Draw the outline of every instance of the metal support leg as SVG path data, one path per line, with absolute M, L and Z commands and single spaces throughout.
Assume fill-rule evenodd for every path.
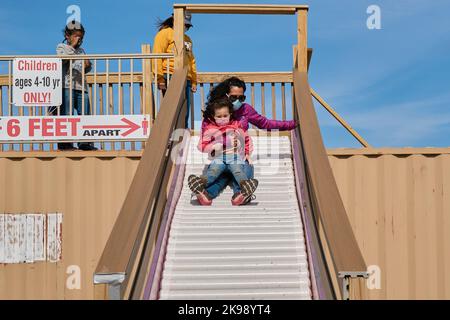
M 121 291 L 121 287 L 122 283 L 125 279 L 125 274 L 119 273 L 114 273 L 112 274 L 94 274 L 94 284 L 107 284 L 108 288 L 108 296 L 109 300 L 119 300 L 122 298 Z
M 342 299 L 345 300 L 350 300 L 350 279 L 353 278 L 359 278 L 361 277 L 366 279 L 370 276 L 368 272 L 339 272 L 338 275 L 339 278 L 342 279 Z

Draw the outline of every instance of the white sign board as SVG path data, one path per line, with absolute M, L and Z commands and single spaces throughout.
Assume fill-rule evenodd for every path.
M 62 104 L 62 64 L 61 59 L 55 58 L 17 58 L 13 60 L 13 103 L 17 106 L 58 106 Z
M 149 135 L 149 115 L 104 115 L 100 116 L 51 116 L 29 117 L 0 117 L 0 141 L 6 141 L 10 142 L 19 141 L 87 141 L 122 140 L 129 141 L 133 140 L 138 141 L 147 139 Z

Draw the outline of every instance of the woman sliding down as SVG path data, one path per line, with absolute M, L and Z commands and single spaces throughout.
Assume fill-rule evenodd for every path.
M 239 191 L 234 194 L 231 200 L 233 205 L 240 205 L 248 203 L 257 187 L 258 181 L 247 175 L 249 163 L 245 160 L 250 156 L 251 150 L 251 139 L 243 128 L 241 122 L 234 119 L 233 114 L 233 106 L 227 97 L 223 97 L 207 104 L 204 114 L 204 122 L 208 121 L 207 125 L 203 127 L 198 147 L 201 152 L 208 153 L 212 161 L 207 168 L 206 177 L 201 177 L 193 175 L 189 176 L 188 181 L 189 187 L 196 196 L 201 205 L 212 205 L 212 199 L 205 189 L 216 181 L 221 174 L 226 172 L 230 173 L 239 187 Z

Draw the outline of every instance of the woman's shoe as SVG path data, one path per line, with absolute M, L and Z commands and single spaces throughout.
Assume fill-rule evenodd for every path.
M 206 180 L 203 178 L 199 177 L 195 175 L 190 175 L 188 178 L 188 185 L 191 191 L 196 195 L 197 195 L 204 191 L 206 183 Z
M 204 206 L 210 206 L 212 203 L 212 201 L 207 194 L 206 191 L 202 191 L 202 192 L 197 194 L 197 199 L 200 204 Z

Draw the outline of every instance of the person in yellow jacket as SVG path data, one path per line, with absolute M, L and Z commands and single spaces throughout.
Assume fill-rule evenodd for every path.
M 173 15 L 165 20 L 158 23 L 159 30 L 154 39 L 153 53 L 175 53 L 174 32 L 173 26 L 174 20 Z M 190 92 L 196 93 L 197 87 L 197 78 L 196 63 L 192 48 L 192 41 L 190 37 L 185 34 L 184 37 L 184 43 L 188 61 L 188 73 L 187 77 L 188 79 L 186 87 L 187 107 L 187 112 L 185 122 L 187 129 L 188 127 L 188 120 L 190 112 Z M 170 78 L 173 75 L 174 69 L 174 63 L 173 59 L 158 59 L 157 77 L 158 87 L 164 96 L 167 86 L 167 72 Z M 187 13 L 185 15 L 185 27 L 186 31 L 193 26 L 191 22 L 191 14 Z

